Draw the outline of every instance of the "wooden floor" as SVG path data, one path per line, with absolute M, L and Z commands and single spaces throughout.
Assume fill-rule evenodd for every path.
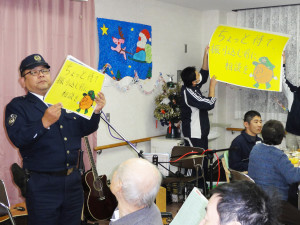
M 182 205 L 184 203 L 170 203 L 172 204 L 168 204 L 167 207 L 167 211 L 172 213 L 173 217 L 173 219 Z
M 171 212 L 173 217 L 173 219 L 182 205 L 182 203 L 170 203 L 172 204 L 168 204 L 167 207 L 167 212 Z M 109 221 L 98 221 L 95 223 L 98 223 L 98 225 L 109 225 Z

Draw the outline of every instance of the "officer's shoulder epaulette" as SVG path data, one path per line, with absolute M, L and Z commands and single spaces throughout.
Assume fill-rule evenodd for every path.
M 11 103 L 16 103 L 24 101 L 26 99 L 26 95 L 22 96 L 20 96 L 16 97 L 11 100 Z

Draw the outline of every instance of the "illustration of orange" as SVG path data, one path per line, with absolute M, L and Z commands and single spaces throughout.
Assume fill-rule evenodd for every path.
M 83 97 L 84 96 L 79 103 L 79 109 L 78 109 L 75 111 L 80 112 L 81 108 L 83 110 L 85 110 L 84 114 L 88 113 L 88 109 L 91 107 L 92 107 L 95 97 L 94 91 L 92 90 L 91 90 L 87 93 L 89 94 L 83 93 Z
M 261 57 L 259 60 L 259 62 L 253 62 L 253 63 L 255 66 L 253 74 L 253 77 L 256 82 L 253 86 L 257 88 L 259 87 L 259 84 L 265 84 L 267 89 L 271 88 L 270 81 L 274 78 L 274 74 L 273 70 L 275 66 L 271 63 L 267 57 Z
M 258 64 L 255 68 L 254 71 L 253 76 L 254 74 L 254 80 L 258 83 L 263 83 L 263 84 L 271 81 L 274 75 L 273 71 L 262 64 Z

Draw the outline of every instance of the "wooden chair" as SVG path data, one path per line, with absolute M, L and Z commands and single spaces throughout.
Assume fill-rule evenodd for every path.
M 227 183 L 231 182 L 229 181 L 231 180 L 238 179 L 236 178 L 240 176 L 236 173 L 235 172 L 241 173 L 245 175 L 251 179 L 251 181 L 255 182 L 247 175 L 248 171 L 239 172 L 229 168 L 229 162 L 228 164 L 229 155 L 229 151 L 225 151 L 222 159 L 221 159 L 224 171 L 225 171 L 225 174 Z M 232 176 L 231 171 L 234 171 L 235 175 L 235 176 L 233 179 Z
M 12 225 L 14 225 L 16 224 L 14 220 L 11 212 L 9 206 L 10 208 L 10 205 L 6 190 L 5 185 L 3 181 L 4 180 L 0 180 L 0 216 L 2 217 L 8 215 L 10 219 Z
M 166 225 L 170 223 L 172 221 L 173 217 L 172 213 L 171 212 L 167 212 L 166 201 L 166 188 L 162 187 L 160 187 L 159 191 L 156 197 L 156 201 L 155 202 L 161 213 L 163 224 Z
M 235 170 L 229 169 L 229 171 L 231 175 L 231 180 L 234 181 L 241 180 L 245 180 L 250 181 L 254 183 L 254 180 L 244 172 L 237 171 Z
M 224 158 L 221 159 L 223 167 L 223 168 L 225 172 L 225 175 L 227 183 L 231 182 L 230 181 L 230 172 L 228 166 L 227 167 L 226 162 Z
M 230 173 L 228 163 L 228 151 L 225 151 L 223 155 L 223 158 L 221 159 L 224 171 L 225 171 L 225 174 L 227 183 L 231 182 L 230 181 Z

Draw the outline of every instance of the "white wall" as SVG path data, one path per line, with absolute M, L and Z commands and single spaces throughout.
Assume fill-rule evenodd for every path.
M 217 102 L 213 111 L 213 115 L 210 119 L 212 125 L 212 129 L 214 129 L 220 133 L 220 137 L 210 143 L 209 147 L 215 149 L 222 149 L 230 147 L 231 141 L 240 133 L 238 132 L 231 133 L 230 131 L 226 131 L 226 127 L 234 127 L 241 128 L 243 127 L 242 120 L 237 120 L 233 119 L 234 111 L 233 112 L 235 102 L 234 101 L 236 92 L 232 91 L 223 83 L 219 82 L 216 90 Z M 235 26 L 236 24 L 236 12 L 227 12 L 215 10 L 208 11 L 202 12 L 201 19 L 202 31 L 202 35 L 201 39 L 204 43 L 208 43 L 214 31 L 219 24 L 225 24 Z
M 161 71 L 166 80 L 166 74 L 172 74 L 176 76 L 177 71 L 191 65 L 201 68 L 204 48 L 208 43 L 213 32 L 219 23 L 226 25 L 228 14 L 214 10 L 212 11 L 203 12 L 159 2 L 154 0 L 147 1 L 139 0 L 128 0 L 124 1 L 114 0 L 95 0 L 96 17 L 139 23 L 152 26 L 153 76 L 151 80 L 146 83 L 147 87 L 151 90 Z M 136 86 L 124 93 L 113 87 L 104 87 L 102 91 L 106 94 L 107 104 L 103 111 L 111 114 L 111 123 L 126 139 L 131 140 L 164 134 L 167 128 L 159 126 L 155 129 L 155 120 L 153 113 L 155 107 L 154 98 L 160 93 L 161 89 L 150 95 L 145 95 Z M 137 156 L 135 152 L 127 146 L 103 150 L 101 155 L 97 157 L 97 169 L 100 174 L 105 174 L 110 177 L 114 168 L 120 163 L 128 158 Z M 219 86 L 218 102 L 210 119 L 215 123 L 228 123 L 229 117 L 226 110 L 227 104 L 225 97 L 226 91 Z M 98 146 L 120 142 L 110 137 L 110 136 L 103 120 L 98 131 Z M 222 132 L 222 136 L 211 144 L 213 148 L 226 146 L 225 128 L 217 128 Z M 147 142 L 138 144 L 137 148 L 146 152 L 150 152 L 150 143 Z M 188 44 L 188 51 L 184 54 L 184 45 Z

